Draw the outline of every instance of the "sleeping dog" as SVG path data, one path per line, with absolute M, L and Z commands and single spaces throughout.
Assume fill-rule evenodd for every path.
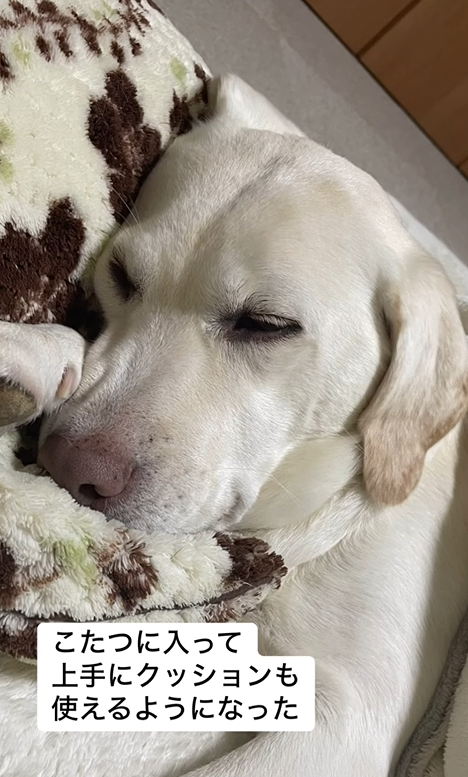
M 306 654 L 316 657 L 316 729 L 310 733 L 261 734 L 195 773 L 201 777 L 387 777 L 430 699 L 453 636 L 468 601 L 468 449 L 463 419 L 468 402 L 468 350 L 453 288 L 440 267 L 407 233 L 386 194 L 370 176 L 308 139 L 261 96 L 233 76 L 212 81 L 208 119 L 173 143 L 142 189 L 134 214 L 98 261 L 94 286 L 107 324 L 96 342 L 88 347 L 77 333 L 60 327 L 0 324 L 3 401 L 16 402 L 23 421 L 44 413 L 39 462 L 79 502 L 144 530 L 190 533 L 205 529 L 254 530 L 281 552 L 290 571 L 283 586 L 248 617 L 259 625 L 260 652 L 271 655 Z

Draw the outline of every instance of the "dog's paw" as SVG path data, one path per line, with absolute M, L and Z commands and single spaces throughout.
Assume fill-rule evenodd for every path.
M 77 332 L 59 325 L 34 325 L 0 322 L 0 428 L 2 432 L 8 431 L 18 425 L 30 422 L 43 413 L 51 413 L 75 392 L 80 382 L 86 342 Z
M 35 398 L 30 394 L 19 387 L 9 383 L 0 377 L 0 427 L 19 424 L 23 423 L 32 418 L 37 414 L 37 406 Z

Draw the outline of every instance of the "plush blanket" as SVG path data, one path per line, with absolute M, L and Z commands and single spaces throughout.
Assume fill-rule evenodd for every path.
M 14 454 L 15 436 L 0 440 L 0 650 L 22 659 L 36 659 L 36 625 L 50 619 L 83 621 L 125 618 L 134 621 L 218 621 L 235 620 L 259 604 L 272 587 L 277 587 L 286 571 L 281 558 L 260 539 L 221 534 L 205 533 L 194 536 L 151 535 L 146 536 L 79 505 L 33 465 L 24 467 Z
M 175 136 L 187 132 L 206 107 L 208 73 L 205 65 L 151 0 L 7 0 L 0 6 L 0 319 L 12 322 L 69 324 L 92 337 L 100 325 L 90 292 L 94 260 L 112 233 L 127 216 L 145 176 Z M 33 454 L 18 433 L 0 436 L 0 650 L 28 660 L 36 657 L 36 624 L 47 619 L 217 620 L 236 619 L 256 605 L 273 588 L 278 586 L 285 571 L 282 561 L 260 540 L 208 533 L 192 537 L 144 536 L 75 503 L 72 498 L 35 467 Z
M 466 777 L 468 770 L 468 614 L 467 612 L 453 641 L 444 670 L 428 709 L 412 736 L 402 756 L 395 773 L 395 777 Z

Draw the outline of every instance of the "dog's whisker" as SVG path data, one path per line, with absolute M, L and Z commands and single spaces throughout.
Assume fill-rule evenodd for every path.
M 267 480 L 270 480 L 280 487 L 295 503 L 298 507 L 305 508 L 305 506 L 298 497 L 297 497 L 277 478 L 273 475 L 268 473 L 264 473 Z M 250 471 L 246 468 L 236 467 L 221 467 L 221 471 L 222 470 L 237 472 L 246 472 Z
M 127 223 L 131 216 L 134 220 L 136 226 L 141 227 L 141 222 L 138 220 L 135 205 L 129 209 L 127 216 L 125 218 L 123 223 Z M 115 188 L 115 187 L 111 185 L 112 190 L 126 208 L 128 207 L 128 203 L 126 201 L 122 196 Z
M 271 480 L 279 486 L 296 504 L 298 506 L 302 508 L 304 507 L 303 503 L 280 481 L 276 477 L 272 475 L 267 475 L 268 479 Z
M 364 450 L 362 445 L 354 435 L 350 433 L 347 429 L 343 429 L 344 433 L 348 435 L 353 441 L 355 444 L 357 449 L 363 454 Z

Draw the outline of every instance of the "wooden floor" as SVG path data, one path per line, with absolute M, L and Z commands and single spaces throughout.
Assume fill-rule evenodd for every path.
M 368 69 L 456 166 L 468 177 L 468 0 L 305 0 L 308 4 Z

